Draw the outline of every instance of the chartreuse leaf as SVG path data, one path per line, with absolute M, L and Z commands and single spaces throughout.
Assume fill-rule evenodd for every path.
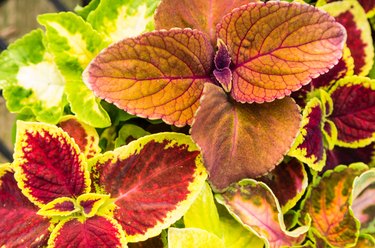
M 86 166 L 85 158 L 84 154 L 80 152 L 78 145 L 61 129 L 55 126 L 47 124 L 30 122 L 17 121 L 17 135 L 15 147 L 14 160 L 15 178 L 24 195 L 32 202 L 40 207 L 60 197 L 77 197 L 82 194 L 90 192 L 90 178 Z
M 223 230 L 221 227 L 219 216 L 214 200 L 212 192 L 210 187 L 206 182 L 204 187 L 194 202 L 184 216 L 184 223 L 186 228 L 197 228 L 205 230 L 215 235 L 219 238 L 222 238 L 223 234 Z
M 344 26 L 347 31 L 347 47 L 351 50 L 351 54 L 354 60 L 354 74 L 357 75 L 366 76 L 369 72 L 373 65 L 374 53 L 373 41 L 371 35 L 371 29 L 364 10 L 361 6 L 357 1 L 340 1 L 331 3 L 330 3 L 321 7 L 324 11 L 326 11 L 331 15 L 340 23 Z
M 112 45 L 97 56 L 86 70 L 83 76 L 87 85 L 93 90 L 95 94 L 131 114 L 152 119 L 163 119 L 166 123 L 181 126 L 191 123 L 195 112 L 198 107 L 203 88 L 203 84 L 211 81 L 210 76 L 212 64 L 213 50 L 206 35 L 196 30 L 184 29 L 174 29 L 169 31 L 157 31 L 145 34 L 135 38 L 129 38 Z
M 212 84 L 205 84 L 203 95 L 201 99 L 201 105 L 196 115 L 191 130 L 191 134 L 194 141 L 201 147 L 206 167 L 210 175 L 209 180 L 214 190 L 222 191 L 232 183 L 247 177 L 255 177 L 263 175 L 274 168 L 279 163 L 290 148 L 299 130 L 300 122 L 301 118 L 298 107 L 291 98 L 287 98 L 270 103 L 260 104 L 242 104 L 230 99 L 221 88 Z
M 326 153 L 324 145 L 324 137 L 322 131 L 324 120 L 325 115 L 322 102 L 317 98 L 312 98 L 307 104 L 303 111 L 302 126 L 299 134 L 291 149 L 287 155 L 295 157 L 305 163 L 315 170 L 320 171 L 325 164 L 326 158 Z
M 189 243 L 184 243 L 191 239 L 195 240 L 195 242 L 201 242 L 199 235 L 195 237 L 189 237 L 195 232 L 200 232 L 194 229 L 204 230 L 214 235 L 222 241 L 220 246 L 224 245 L 227 248 L 258 247 L 263 247 L 264 243 L 261 239 L 246 229 L 239 223 L 229 216 L 220 216 L 216 207 L 211 189 L 207 183 L 206 183 L 201 192 L 184 216 L 184 222 L 186 231 L 176 232 L 176 230 L 172 230 L 168 233 L 176 236 L 171 239 L 176 244 L 189 246 Z M 170 244 L 171 248 L 175 245 Z M 181 237 L 185 235 L 188 237 Z M 204 233 L 203 236 L 208 234 Z
M 273 170 L 266 175 L 257 179 L 267 184 L 275 195 L 279 202 L 283 213 L 285 213 L 296 205 L 303 195 L 308 185 L 308 176 L 303 164 L 296 159 L 293 159 L 288 162 L 284 161 Z
M 79 211 L 79 209 L 75 207 L 75 202 L 72 198 L 66 197 L 59 197 L 43 206 L 37 213 L 37 214 L 48 217 L 63 216 L 68 216 L 73 214 L 74 213 Z
M 118 133 L 118 136 L 115 141 L 115 146 L 116 148 L 129 143 L 129 142 L 142 137 L 151 134 L 142 128 L 134 124 L 126 123 L 121 128 Z
M 93 27 L 97 31 L 107 38 L 109 43 L 116 42 L 125 38 L 137 36 L 138 35 L 145 31 L 149 31 L 153 30 L 153 15 L 157 6 L 160 1 L 150 0 L 141 1 L 135 0 L 119 0 L 115 1 L 107 0 L 102 0 L 96 9 L 89 14 L 87 20 Z
M 374 233 L 375 231 L 375 203 L 374 199 L 375 189 L 375 168 L 372 169 L 365 172 L 358 178 L 356 178 L 353 191 L 353 202 L 352 207 L 354 215 L 361 223 L 361 232 Z
M 58 126 L 68 133 L 69 135 L 79 147 L 81 151 L 88 159 L 94 156 L 100 152 L 99 143 L 99 137 L 97 132 L 95 128 L 82 122 L 78 120 L 75 116 L 69 115 L 70 116 L 65 116 L 59 121 Z
M 117 221 L 110 217 L 106 216 L 95 216 L 91 218 L 78 217 L 71 219 L 67 219 L 59 222 L 59 224 L 54 228 L 48 241 L 48 247 L 119 247 L 117 248 L 127 247 L 124 233 Z
M 63 96 L 63 91 L 65 82 L 52 57 L 47 51 L 43 43 L 44 36 L 42 30 L 38 29 L 29 33 L 9 46 L 7 50 L 0 54 L 0 88 L 3 89 L 3 95 L 7 102 L 7 107 L 11 112 L 32 114 L 36 116 L 37 120 L 52 123 L 56 123 L 62 114 L 65 102 Z
M 309 189 L 303 207 L 303 212 L 309 214 L 312 220 L 310 231 L 310 236 L 313 232 L 331 246 L 338 247 L 342 247 L 354 245 L 358 239 L 360 222 L 354 216 L 351 208 L 354 183 L 357 177 L 367 170 L 367 166 L 361 163 L 353 164 L 349 167 L 345 166 L 338 166 L 332 171 L 325 172 L 322 178 L 315 181 L 313 185 Z
M 163 0 L 158 7 L 155 16 L 155 26 L 157 30 L 162 29 L 169 29 L 177 27 L 182 28 L 188 28 L 197 29 L 209 35 L 212 44 L 216 46 L 216 25 L 219 23 L 223 16 L 227 14 L 234 9 L 251 2 L 257 2 L 257 0 L 228 0 L 224 1 L 220 0 L 207 1 L 193 0 L 182 0 L 178 1 L 170 0 Z
M 90 161 L 93 182 L 97 192 L 102 192 L 110 195 L 117 207 L 114 211 L 114 217 L 121 225 L 126 233 L 128 242 L 138 242 L 157 235 L 165 228 L 169 226 L 183 216 L 201 190 L 207 176 L 199 149 L 193 142 L 190 137 L 183 134 L 173 133 L 160 133 L 143 137 L 124 146 L 98 156 Z
M 89 63 L 106 45 L 101 36 L 87 23 L 80 17 L 72 13 L 67 12 L 63 13 L 46 14 L 38 16 L 38 22 L 46 27 L 46 32 L 48 47 L 54 55 L 55 60 L 63 74 L 66 81 L 65 93 L 71 106 L 71 110 L 75 113 L 78 119 L 95 127 L 105 127 L 110 125 L 110 119 L 108 115 L 101 106 L 90 90 L 82 83 L 81 75 L 83 71 Z
M 375 238 L 373 236 L 366 234 L 361 234 L 358 239 L 357 243 L 356 244 L 356 248 L 368 248 L 375 247 Z
M 267 247 L 294 246 L 292 245 L 299 244 L 304 238 L 305 234 L 308 230 L 308 226 L 299 227 L 291 231 L 287 231 L 283 220 L 283 216 L 278 201 L 270 189 L 264 183 L 249 179 L 245 179 L 231 186 L 225 193 L 215 195 L 218 202 L 226 206 L 230 213 L 247 228 L 262 239 L 263 239 Z
M 74 9 L 75 12 L 85 20 L 86 20 L 89 14 L 97 8 L 100 2 L 100 0 L 91 0 L 87 5 L 83 7 L 79 5 L 77 5 Z
M 337 128 L 338 133 L 337 140 L 337 144 L 341 146 L 354 148 L 366 146 L 375 140 L 375 80 L 371 80 L 368 78 L 355 76 L 351 76 L 337 81 L 334 86 L 330 89 L 329 93 L 333 101 L 333 111 L 329 118 Z
M 182 228 L 184 229 L 176 228 L 169 228 L 168 233 L 168 247 L 173 248 L 225 248 L 224 244 L 221 239 L 214 234 L 207 231 L 203 229 L 193 228 Z
M 0 216 L 1 214 L 0 223 L 0 246 L 9 247 L 30 247 L 34 245 L 42 247 L 46 245 L 49 234 L 48 227 L 49 229 L 50 224 L 48 219 L 37 214 L 38 208 L 26 198 L 18 187 L 14 178 L 14 174 L 11 168 L 10 164 L 0 164 Z
M 302 4 L 271 1 L 266 3 L 252 3 L 234 10 L 223 18 L 217 27 L 217 35 L 227 46 L 232 59 L 233 87 L 231 94 L 234 99 L 241 102 L 267 102 L 282 98 L 301 88 L 301 86 L 308 84 L 311 80 L 326 72 L 337 63 L 342 54 L 342 50 L 345 42 L 345 29 L 326 13 L 311 6 Z

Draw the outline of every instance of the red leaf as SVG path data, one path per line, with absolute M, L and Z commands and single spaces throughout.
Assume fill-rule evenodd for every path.
M 93 90 L 95 94 L 132 114 L 153 119 L 163 119 L 166 123 L 181 126 L 191 123 L 194 113 L 198 106 L 204 83 L 212 81 L 209 76 L 212 70 L 213 49 L 206 36 L 197 30 L 183 29 L 175 29 L 168 31 L 157 31 L 145 34 L 138 37 L 123 40 L 106 49 L 96 57 L 84 73 L 84 79 L 88 86 Z
M 208 34 L 210 36 L 211 42 L 214 46 L 216 43 L 216 32 L 215 28 L 223 16 L 236 8 L 249 3 L 259 1 L 257 0 L 202 0 L 181 0 L 177 1 L 173 0 L 163 0 L 158 7 L 155 16 L 155 25 L 156 29 L 169 29 L 177 27 L 182 28 L 188 28 L 197 29 Z
M 50 225 L 49 220 L 37 214 L 38 208 L 33 204 L 24 196 L 22 194 L 15 181 L 13 172 L 10 169 L 4 168 L 0 168 L 0 174 L 1 175 L 0 184 L 0 246 L 13 247 L 41 247 L 46 245 L 49 237 L 49 233 L 48 229 Z
M 52 247 L 106 247 L 110 248 L 117 247 L 126 247 L 126 244 L 124 234 L 119 224 L 113 219 L 107 217 L 96 216 L 86 219 L 85 218 L 79 219 L 75 218 L 62 221 L 55 227 L 47 244 Z
M 299 89 L 304 85 L 308 84 L 311 80 L 326 72 L 336 64 L 342 55 L 342 51 L 346 36 L 344 28 L 329 15 L 309 5 L 273 1 L 265 3 L 252 3 L 234 10 L 223 18 L 217 27 L 218 37 L 224 41 L 228 48 L 232 58 L 233 68 L 233 85 L 232 96 L 239 102 L 262 102 L 269 101 L 286 96 Z
M 363 147 L 375 140 L 375 80 L 371 80 L 363 77 L 352 76 L 338 81 L 329 92 L 333 101 L 333 112 L 328 118 L 333 121 L 337 128 L 338 132 L 338 136 L 337 141 L 338 145 L 346 147 Z
M 175 133 L 162 133 L 154 135 L 146 136 L 135 141 L 124 147 L 119 148 L 113 152 L 106 153 L 92 166 L 97 189 L 101 189 L 110 194 L 118 207 L 114 212 L 114 217 L 122 226 L 131 242 L 137 242 L 159 234 L 163 228 L 167 227 L 181 217 L 193 201 L 203 185 L 206 175 L 201 159 L 200 152 L 189 136 Z
M 39 123 L 23 122 L 19 121 L 17 124 L 17 135 L 14 166 L 16 171 L 15 176 L 18 183 L 24 195 L 31 201 L 40 207 L 57 198 L 62 197 L 76 197 L 90 190 L 90 181 L 83 154 L 81 154 L 78 147 L 63 130 L 53 125 Z
M 260 104 L 242 104 L 230 99 L 221 88 L 212 84 L 206 84 L 200 106 L 191 129 L 191 135 L 195 142 L 201 147 L 206 167 L 209 173 L 209 179 L 215 190 L 222 191 L 230 184 L 246 177 L 257 177 L 263 175 L 274 168 L 283 158 L 283 156 L 290 148 L 298 132 L 301 118 L 298 107 L 291 98 L 287 98 L 270 103 Z

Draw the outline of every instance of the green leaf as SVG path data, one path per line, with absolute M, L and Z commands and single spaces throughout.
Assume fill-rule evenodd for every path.
M 197 198 L 189 209 L 184 216 L 184 222 L 186 228 L 199 228 L 207 231 L 215 235 L 220 238 L 223 236 L 224 229 L 222 229 L 220 224 L 219 215 L 216 207 L 211 189 L 206 182 Z
M 94 96 L 92 92 L 87 88 L 81 80 L 70 80 L 66 82 L 65 91 L 67 95 L 68 102 L 70 103 L 71 109 L 79 120 L 84 122 L 94 127 L 102 128 L 107 127 L 111 125 L 111 121 L 108 114 L 100 104 L 100 100 Z
M 80 16 L 84 19 L 86 20 L 89 14 L 97 8 L 100 2 L 100 0 L 92 0 L 84 7 L 82 7 L 78 5 L 74 8 L 74 11 Z
M 116 148 L 129 143 L 129 142 L 137 139 L 150 134 L 150 133 L 146 131 L 142 128 L 134 124 L 124 124 L 121 128 L 119 132 L 118 131 L 118 136 L 115 141 L 115 148 Z
M 177 228 L 169 228 L 168 235 L 168 247 L 171 248 L 225 248 L 224 244 L 220 238 L 213 234 L 205 230 L 200 229 L 196 228 L 185 228 L 181 229 Z
M 119 0 L 115 1 L 109 0 L 101 0 L 97 8 L 88 15 L 87 20 L 92 25 L 94 29 L 101 33 L 111 43 L 116 42 L 125 38 L 136 36 L 145 31 L 152 31 L 154 26 L 153 21 L 153 15 L 160 0 L 145 0 L 141 1 L 137 0 Z

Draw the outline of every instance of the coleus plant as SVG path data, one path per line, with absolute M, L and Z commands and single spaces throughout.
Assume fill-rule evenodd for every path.
M 19 246 L 44 245 L 48 243 L 48 247 L 65 247 L 72 246 L 91 247 L 95 246 L 116 247 L 125 247 L 127 242 L 137 242 L 159 234 L 165 228 L 180 218 L 200 191 L 207 175 L 204 169 L 200 152 L 187 135 L 174 133 L 163 133 L 147 136 L 110 152 L 100 154 L 92 148 L 97 147 L 95 136 L 89 133 L 90 129 L 73 118 L 61 122 L 61 127 L 71 133 L 72 137 L 62 129 L 53 125 L 30 122 L 18 122 L 15 160 L 13 164 L 2 166 L 1 193 L 3 217 L 0 222 L 1 230 L 0 239 L 3 245 L 11 247 Z M 16 225 L 9 225 L 19 215 L 23 216 Z
M 14 43 L 0 55 L 0 85 L 10 111 L 19 113 L 18 119 L 34 121 L 17 123 L 15 161 L 0 168 L 0 211 L 4 217 L 0 222 L 0 245 L 8 247 L 20 246 L 53 247 L 102 245 L 108 247 L 125 246 L 137 242 L 136 247 L 364 247 L 375 247 L 374 196 L 375 183 L 374 158 L 374 63 L 373 41 L 368 18 L 373 18 L 374 1 L 346 0 L 317 1 L 314 7 L 299 1 L 289 3 L 280 1 L 230 0 L 134 1 L 93 0 L 87 7 L 72 12 L 40 15 L 37 20 L 47 31 L 35 30 Z M 139 242 L 162 233 L 158 244 Z M 169 130 L 187 133 L 189 128 L 192 140 L 186 135 L 174 133 L 149 134 Z M 99 99 L 116 104 L 119 109 Z M 209 185 L 205 184 L 207 169 Z

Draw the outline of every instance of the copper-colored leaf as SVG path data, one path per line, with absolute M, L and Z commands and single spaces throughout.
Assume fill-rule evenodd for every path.
M 169 31 L 157 31 L 145 34 L 138 37 L 123 40 L 107 48 L 94 59 L 84 73 L 84 80 L 96 95 L 114 104 L 132 114 L 153 119 L 163 119 L 166 123 L 181 126 L 191 123 L 194 113 L 198 106 L 204 83 L 210 81 L 209 73 L 212 69 L 213 49 L 206 35 L 196 30 L 186 29 L 174 29 Z
M 201 147 L 206 167 L 209 173 L 209 180 L 216 190 L 223 190 L 231 183 L 235 182 L 243 178 L 260 176 L 271 170 L 282 160 L 283 156 L 290 148 L 298 132 L 301 118 L 298 107 L 291 98 L 287 98 L 270 103 L 260 104 L 242 104 L 230 99 L 221 88 L 212 84 L 206 84 L 200 106 L 191 129 L 191 135 L 195 142 Z
M 235 10 L 224 17 L 217 27 L 218 37 L 224 41 L 228 48 L 232 58 L 233 68 L 233 86 L 232 95 L 238 102 L 268 102 L 285 96 L 307 84 L 313 79 L 326 72 L 337 63 L 341 56 L 346 36 L 345 29 L 327 14 L 309 5 L 272 1 L 265 3 L 251 3 Z

